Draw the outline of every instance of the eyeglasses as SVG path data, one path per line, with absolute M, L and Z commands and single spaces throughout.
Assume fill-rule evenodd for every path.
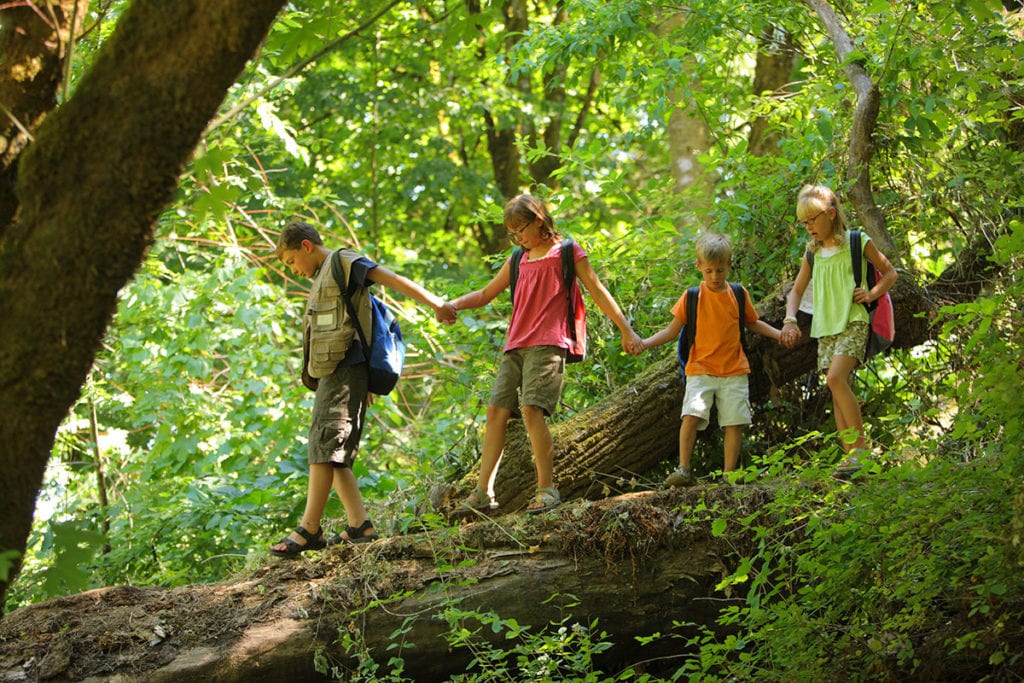
M 511 239 L 516 239 L 537 220 L 536 218 L 523 225 L 517 229 L 507 230 L 507 236 Z
M 803 224 L 808 229 L 820 216 L 828 211 L 828 208 L 821 211 L 812 218 L 808 220 L 800 220 L 797 222 Z

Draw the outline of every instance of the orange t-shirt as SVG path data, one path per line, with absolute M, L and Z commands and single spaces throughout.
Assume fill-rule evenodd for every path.
M 698 300 L 696 336 L 686 365 L 686 375 L 708 375 L 722 377 L 750 374 L 749 362 L 742 348 L 739 330 L 739 307 L 730 286 L 722 292 L 711 291 L 702 281 Z M 744 321 L 748 324 L 756 321 L 760 318 L 751 303 L 749 295 L 744 288 Z M 686 291 L 672 308 L 672 315 L 686 323 L 690 323 L 686 319 Z

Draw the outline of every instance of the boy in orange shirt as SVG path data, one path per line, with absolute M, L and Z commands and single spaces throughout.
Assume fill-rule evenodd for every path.
M 719 425 L 724 429 L 724 471 L 729 472 L 737 468 L 742 437 L 742 427 L 751 423 L 748 380 L 750 365 L 742 347 L 739 325 L 741 310 L 746 329 L 779 341 L 781 331 L 760 320 L 744 287 L 742 306 L 738 301 L 727 281 L 732 262 L 730 241 L 725 235 L 704 232 L 696 243 L 697 267 L 703 276 L 698 299 L 696 336 L 690 350 L 685 372 L 687 378 L 679 440 L 679 467 L 666 479 L 665 486 L 691 486 L 696 482 L 690 467 L 697 431 L 707 428 L 712 405 L 717 405 Z M 686 291 L 672 308 L 673 318 L 667 327 L 643 341 L 641 351 L 677 339 L 686 321 Z

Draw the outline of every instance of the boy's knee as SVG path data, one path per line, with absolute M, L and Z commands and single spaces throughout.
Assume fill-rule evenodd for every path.
M 512 411 L 506 408 L 493 405 L 488 405 L 487 410 L 487 422 L 506 421 L 510 418 Z

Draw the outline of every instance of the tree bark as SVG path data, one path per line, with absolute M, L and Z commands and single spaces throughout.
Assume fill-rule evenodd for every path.
M 274 561 L 246 577 L 218 585 L 175 589 L 112 587 L 49 601 L 14 611 L 0 624 L 0 675 L 6 680 L 82 680 L 92 676 L 128 675 L 139 682 L 328 680 L 313 669 L 317 651 L 334 665 L 351 671 L 371 657 L 382 665 L 391 657 L 402 657 L 406 674 L 419 681 L 444 680 L 467 669 L 474 653 L 448 644 L 449 623 L 477 632 L 476 643 L 505 648 L 520 641 L 478 621 L 478 613 L 515 621 L 533 632 L 578 624 L 606 632 L 612 647 L 597 663 L 611 672 L 641 660 L 681 655 L 684 641 L 669 637 L 675 620 L 713 626 L 720 606 L 741 597 L 715 590 L 734 555 L 736 546 L 711 534 L 710 523 L 688 524 L 671 511 L 695 505 L 701 498 L 725 506 L 759 505 L 774 494 L 765 487 L 745 487 L 742 497 L 723 486 L 704 491 L 694 489 L 653 492 L 566 507 L 540 519 L 521 517 L 460 526 L 457 530 L 391 538 L 363 546 L 344 545 L 297 561 Z M 634 638 L 661 632 L 665 638 L 640 650 Z M 341 632 L 353 637 L 359 646 L 347 654 L 338 643 Z
M 0 381 L 0 469 L 5 494 L 0 502 L 0 549 L 23 551 L 56 429 L 77 398 L 115 308 L 118 291 L 134 273 L 151 241 L 157 215 L 173 198 L 180 172 L 229 88 L 264 37 L 285 0 L 224 0 L 214 3 L 197 0 L 135 0 L 122 15 L 113 34 L 71 97 L 39 125 L 32 140 L 16 161 L 17 174 L 0 177 L 0 197 L 15 198 L 16 208 L 8 207 L 0 238 Z M 47 69 L 46 88 L 53 89 L 55 66 Z M 43 98 L 43 87 L 25 110 Z M 0 583 L 0 600 L 8 584 Z
M 753 95 L 758 98 L 766 96 L 778 96 L 783 94 L 790 81 L 796 62 L 796 52 L 791 33 L 780 27 L 771 26 L 765 29 L 760 38 L 753 84 Z M 752 121 L 748 138 L 748 150 L 755 156 L 775 156 L 778 152 L 777 146 L 782 131 L 770 129 L 768 118 L 759 115 Z
M 57 102 L 57 95 L 70 51 L 80 32 L 81 22 L 88 7 L 88 0 L 64 0 L 50 3 L 49 16 L 45 17 L 30 4 L 11 3 L 0 11 L 0 238 L 2 238 L 18 207 L 18 201 L 14 191 L 18 158 L 32 140 L 36 130 Z

